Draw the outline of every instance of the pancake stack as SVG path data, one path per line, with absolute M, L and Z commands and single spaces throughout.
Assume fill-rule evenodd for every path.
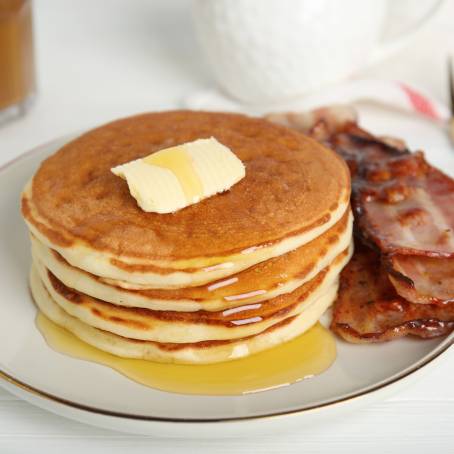
M 120 120 L 91 131 L 69 143 L 45 160 L 22 193 L 22 212 L 30 231 L 33 261 L 30 282 L 36 305 L 47 317 L 89 344 L 118 356 L 164 362 L 207 364 L 241 358 L 285 342 L 301 334 L 316 323 L 336 297 L 339 274 L 352 254 L 352 218 L 349 206 L 350 188 L 349 170 L 335 153 L 302 134 L 260 119 L 231 114 L 183 111 L 146 114 Z M 171 214 L 148 213 L 141 210 L 129 192 L 126 182 L 112 174 L 111 168 L 168 147 L 212 136 L 230 148 L 246 165 L 246 176 L 229 190 Z

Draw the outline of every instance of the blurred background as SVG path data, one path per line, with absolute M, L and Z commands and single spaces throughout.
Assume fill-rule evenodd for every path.
M 189 0 L 77 0 L 33 0 L 32 5 L 33 11 L 36 70 L 36 96 L 26 115 L 0 126 L 0 141 L 2 162 L 38 144 L 67 133 L 85 129 L 112 119 L 138 112 L 181 107 L 188 96 L 217 86 L 213 62 L 198 44 L 193 19 L 193 3 Z M 413 38 L 393 54 L 372 65 L 353 71 L 349 77 L 399 80 L 415 84 L 447 105 L 448 91 L 446 66 L 448 53 L 454 52 L 454 0 L 445 0 L 436 12 Z M 399 0 L 394 12 L 394 23 L 387 28 L 404 28 L 417 9 L 430 9 L 432 2 Z M 223 11 L 207 12 L 203 0 L 197 6 L 199 14 L 213 14 L 207 18 L 222 15 Z M 237 22 L 239 31 L 245 26 L 237 10 L 229 22 Z M 362 18 L 352 15 L 351 22 L 343 25 L 347 30 Z M 330 48 L 321 43 L 317 51 L 326 53 Z M 4 35 L 0 35 L 1 45 L 5 42 Z M 226 27 L 220 21 L 218 28 Z M 392 35 L 393 30 L 383 30 L 388 33 Z M 266 16 L 261 21 L 266 24 Z M 257 2 L 263 5 L 270 2 Z

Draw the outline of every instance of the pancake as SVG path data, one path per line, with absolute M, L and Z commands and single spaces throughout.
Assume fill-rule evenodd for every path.
M 342 253 L 327 267 L 311 280 L 291 293 L 282 295 L 261 304 L 249 305 L 231 310 L 216 312 L 199 311 L 195 312 L 156 311 L 146 309 L 126 308 L 101 301 L 70 289 L 63 284 L 38 261 L 34 265 L 47 291 L 52 298 L 65 312 L 91 326 L 128 338 L 160 342 L 187 343 L 208 340 L 229 340 L 254 335 L 287 318 L 300 314 L 331 287 L 338 278 L 339 273 L 351 257 L 352 246 Z
M 174 290 L 127 290 L 117 286 L 108 284 L 98 277 L 71 266 L 59 255 L 32 237 L 32 254 L 36 261 L 40 261 L 67 287 L 101 300 L 122 306 L 171 311 L 219 311 L 262 302 L 293 291 L 316 276 L 319 272 L 330 264 L 351 243 L 352 227 L 352 216 L 349 210 L 332 228 L 306 245 L 279 257 L 260 263 L 225 280 L 212 283 L 208 285 Z
M 332 227 L 343 215 L 348 207 L 350 193 L 349 172 L 343 161 L 330 150 L 301 134 L 265 121 L 240 115 L 202 112 L 176 111 L 148 114 L 119 120 L 89 132 L 68 144 L 44 162 L 24 191 L 22 199 L 22 211 L 32 233 L 43 243 L 63 256 L 71 265 L 101 277 L 154 288 L 167 289 L 201 285 L 232 275 L 263 261 L 282 255 L 311 241 Z M 144 213 L 129 194 L 126 182 L 110 173 L 110 168 L 147 155 L 160 149 L 212 135 L 232 150 L 246 165 L 246 177 L 225 193 L 212 197 L 172 214 Z
M 133 340 L 94 328 L 69 315 L 54 302 L 42 283 L 33 267 L 30 278 L 30 285 L 34 299 L 39 308 L 50 320 L 69 331 L 85 342 L 99 349 L 121 357 L 141 359 L 160 362 L 175 363 L 206 364 L 226 361 L 237 359 L 257 353 L 288 341 L 303 333 L 315 324 L 321 316 L 332 303 L 337 293 L 337 285 L 333 285 L 328 291 L 298 316 L 289 317 L 257 335 L 232 341 L 209 341 L 196 343 L 178 344 Z
M 348 168 L 332 151 L 299 133 L 261 120 L 233 114 L 181 111 L 141 115 L 116 121 L 91 131 L 66 145 L 44 161 L 22 193 L 22 212 L 30 231 L 33 261 L 30 283 L 35 302 L 44 315 L 92 346 L 124 358 L 139 358 L 152 361 L 203 364 L 225 361 L 250 355 L 289 340 L 301 334 L 317 321 L 336 296 L 339 274 L 352 255 L 352 215 L 349 207 L 350 181 Z M 171 214 L 143 212 L 130 194 L 126 182 L 112 174 L 111 168 L 168 147 L 212 136 L 230 148 L 246 166 L 246 176 L 229 190 Z

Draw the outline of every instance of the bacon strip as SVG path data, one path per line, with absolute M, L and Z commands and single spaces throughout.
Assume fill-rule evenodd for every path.
M 338 297 L 334 307 L 331 329 L 347 341 L 355 343 L 381 342 L 408 335 L 429 338 L 447 334 L 454 330 L 454 305 L 413 304 L 406 301 L 398 295 L 388 279 L 387 274 L 383 269 L 380 273 L 381 262 L 379 254 L 367 247 L 357 244 L 354 256 L 341 273 L 341 281 Z
M 400 296 L 413 303 L 432 304 L 441 304 L 454 303 L 454 258 L 444 259 L 420 256 L 414 256 L 394 255 L 387 259 L 386 267 L 388 268 L 390 280 Z
M 421 152 L 411 153 L 404 148 L 380 141 L 361 130 L 355 125 L 347 125 L 342 133 L 333 136 L 331 141 L 335 148 L 349 163 L 353 179 L 353 205 L 358 234 L 382 252 L 387 263 L 391 281 L 400 296 L 413 303 L 436 304 L 454 301 L 454 180 L 428 164 Z
M 361 234 L 367 241 L 374 243 L 384 253 L 395 253 L 413 255 L 422 255 L 434 257 L 454 257 L 454 180 L 428 164 L 422 152 L 411 153 L 407 150 L 397 149 L 375 138 L 366 136 L 356 125 L 347 125 L 344 131 L 331 137 L 330 143 L 349 164 L 353 179 L 353 205 Z

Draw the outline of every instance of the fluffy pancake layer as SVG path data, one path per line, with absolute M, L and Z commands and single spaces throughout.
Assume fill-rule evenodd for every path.
M 208 285 L 171 290 L 150 289 L 146 290 L 129 290 L 107 282 L 96 276 L 69 265 L 60 255 L 32 237 L 32 253 L 35 260 L 41 262 L 67 287 L 101 300 L 121 306 L 135 307 L 165 311 L 219 311 L 262 302 L 293 291 L 316 276 L 321 270 L 325 268 L 343 251 L 350 245 L 352 232 L 352 216 L 349 210 L 338 223 L 322 235 L 309 243 L 284 255 L 259 264 L 224 280 L 215 282 Z
M 331 287 L 337 281 L 339 273 L 351 257 L 352 249 L 351 246 L 341 253 L 335 260 L 312 279 L 290 293 L 282 295 L 262 303 L 248 305 L 229 310 L 217 312 L 198 311 L 194 312 L 158 311 L 113 305 L 81 293 L 67 287 L 50 272 L 38 260 L 34 265 L 46 289 L 52 298 L 65 312 L 89 325 L 121 336 L 135 339 L 162 342 L 183 343 L 198 342 L 206 340 L 230 340 L 255 335 L 263 331 L 287 318 L 300 314 Z
M 36 303 L 42 312 L 55 323 L 71 332 L 85 342 L 95 347 L 121 357 L 141 359 L 160 362 L 173 363 L 206 364 L 227 361 L 241 358 L 273 347 L 290 340 L 303 333 L 315 324 L 326 310 L 332 303 L 337 293 L 337 282 L 328 289 L 326 293 L 308 307 L 299 315 L 287 318 L 257 335 L 240 339 L 221 341 L 208 341 L 193 343 L 162 343 L 130 339 L 98 329 L 86 324 L 64 311 L 52 298 L 47 291 L 34 268 L 32 268 L 30 279 L 31 290 Z
M 301 134 L 265 121 L 232 114 L 179 111 L 143 115 L 120 120 L 91 131 L 65 146 L 45 161 L 23 193 L 22 211 L 33 234 L 43 243 L 59 252 L 71 265 L 101 277 L 152 288 L 177 288 L 201 285 L 237 273 L 261 262 L 286 253 L 312 241 L 338 222 L 348 207 L 350 191 L 348 170 L 343 161 L 330 150 Z M 110 172 L 111 167 L 142 157 L 160 149 L 206 136 L 213 136 L 230 148 L 246 164 L 246 177 L 229 191 L 169 215 L 143 212 L 129 194 L 126 183 Z

